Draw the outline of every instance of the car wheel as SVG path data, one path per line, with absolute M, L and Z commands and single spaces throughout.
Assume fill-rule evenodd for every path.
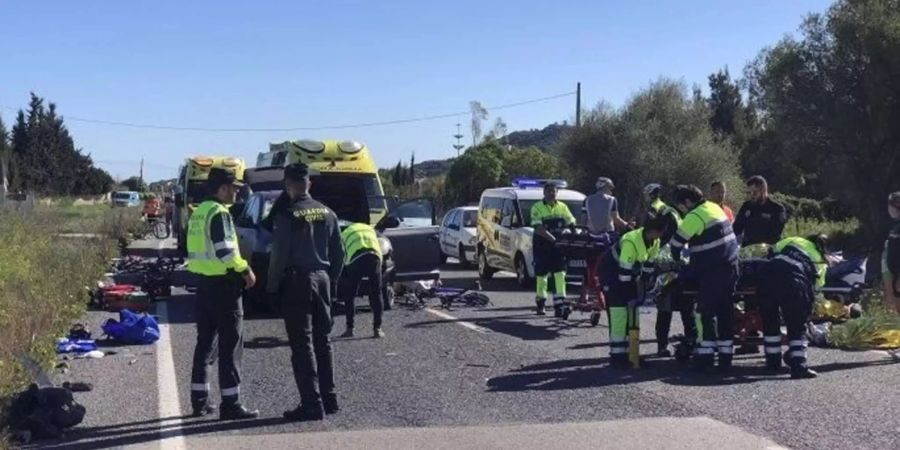
M 488 280 L 492 279 L 494 274 L 494 270 L 490 268 L 488 264 L 487 259 L 485 252 L 482 250 L 478 252 L 478 271 L 480 279 Z
M 458 250 L 458 259 L 462 267 L 468 267 L 472 264 L 466 259 L 466 255 L 463 247 L 460 243 Z
M 448 256 L 442 249 L 440 252 L 440 258 L 439 262 L 442 266 L 443 265 L 447 263 Z
M 517 254 L 515 260 L 516 276 L 519 286 L 526 289 L 532 287 L 533 279 L 529 276 L 527 268 L 524 257 L 520 254 Z

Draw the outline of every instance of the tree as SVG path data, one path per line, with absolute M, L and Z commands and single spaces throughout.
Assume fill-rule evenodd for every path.
M 709 76 L 710 97 L 707 101 L 711 114 L 709 121 L 713 131 L 720 134 L 733 137 L 743 127 L 744 119 L 743 102 L 740 89 L 737 83 L 731 80 L 727 67 Z
M 8 190 L 9 167 L 11 155 L 11 146 L 9 142 L 9 136 L 1 116 L 0 118 L 0 195 L 5 195 Z M 4 199 L 0 199 L 1 202 Z
M 507 125 L 504 120 L 499 116 L 495 121 L 493 127 L 488 136 L 491 139 L 501 140 L 507 135 L 508 129 Z
M 739 177 L 738 158 L 730 143 L 716 138 L 709 125 L 709 111 L 705 102 L 694 100 L 683 83 L 663 79 L 634 95 L 621 110 L 615 110 L 602 103 L 587 114 L 581 128 L 575 130 L 563 149 L 564 159 L 569 163 L 576 186 L 585 192 L 591 192 L 597 176 L 608 176 L 616 182 L 617 195 L 624 211 L 636 211 L 644 184 L 653 182 L 672 187 L 678 184 L 694 184 L 704 189 L 715 179 L 737 184 Z
M 471 124 L 471 128 L 473 143 L 473 147 L 477 145 L 481 139 L 482 133 L 482 121 L 486 120 L 489 112 L 477 101 L 470 101 Z
M 133 176 L 122 181 L 121 184 L 126 187 L 127 190 L 132 191 L 143 192 L 147 191 L 147 185 L 139 178 L 141 177 Z
M 482 191 L 489 188 L 509 185 L 513 178 L 520 177 L 551 178 L 559 175 L 560 167 L 559 160 L 552 155 L 535 148 L 518 149 L 516 148 L 508 149 L 495 140 L 489 140 L 479 146 L 468 149 L 461 157 L 454 160 L 446 176 L 444 200 L 447 206 L 468 204 L 478 200 Z
M 19 110 L 12 131 L 12 149 L 9 161 L 12 184 L 15 189 L 23 189 L 49 195 L 92 195 L 107 192 L 112 183 L 111 177 L 105 172 L 93 166 L 93 161 L 80 150 L 75 148 L 74 141 L 64 123 L 63 117 L 58 114 L 55 103 L 49 103 L 45 108 L 43 99 L 31 92 L 28 112 Z
M 862 220 L 863 232 L 874 244 L 882 239 L 887 220 L 884 207 L 886 193 L 900 189 L 900 108 L 900 4 L 900 0 L 839 0 L 824 14 L 812 14 L 801 25 L 801 39 L 785 38 L 773 47 L 765 50 L 744 70 L 749 81 L 751 97 L 769 136 L 762 154 L 778 156 L 778 165 L 790 164 L 798 168 L 812 188 L 842 201 Z
M 392 176 L 392 184 L 395 186 L 401 186 L 404 184 L 403 179 L 403 171 L 402 164 L 399 160 L 393 171 Z
M 408 172 L 407 181 L 406 185 L 410 185 L 415 184 L 415 153 L 413 152 L 411 156 L 410 164 Z

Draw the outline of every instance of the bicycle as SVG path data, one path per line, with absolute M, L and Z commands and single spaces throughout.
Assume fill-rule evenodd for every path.
M 145 224 L 142 236 L 143 239 L 147 239 L 151 236 L 160 240 L 168 238 L 170 233 L 169 232 L 168 226 L 164 219 L 160 217 L 147 217 L 145 220 Z
M 471 307 L 485 307 L 491 304 L 489 297 L 479 291 L 460 288 L 453 288 L 437 287 L 422 291 L 412 294 L 418 299 L 416 305 L 422 305 L 421 307 L 427 306 L 426 300 L 433 298 L 438 298 L 443 309 L 450 310 L 454 302 L 458 302 Z

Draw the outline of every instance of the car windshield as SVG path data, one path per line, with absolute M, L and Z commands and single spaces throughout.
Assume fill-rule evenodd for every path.
M 477 219 L 477 210 L 468 210 L 463 213 L 462 227 L 467 228 L 472 228 L 476 227 Z
M 363 174 L 330 174 L 311 177 L 310 195 L 333 210 L 340 219 L 356 222 L 369 222 L 370 213 L 383 211 L 386 209 L 384 197 L 375 175 Z
M 114 199 L 119 200 L 129 200 L 131 197 L 130 193 L 126 192 L 120 192 L 114 194 Z
M 580 224 L 581 222 L 580 216 L 583 200 L 561 200 L 561 202 L 565 204 L 576 219 L 576 222 Z M 532 206 L 541 200 L 519 200 L 519 207 L 523 216 L 522 218 L 526 223 L 530 222 L 530 213 Z

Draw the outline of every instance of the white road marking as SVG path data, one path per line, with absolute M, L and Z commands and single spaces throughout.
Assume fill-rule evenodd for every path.
M 178 386 L 172 348 L 171 338 L 168 321 L 168 310 L 166 302 L 159 302 L 156 309 L 160 331 L 160 337 L 156 347 L 158 379 L 159 419 L 167 419 L 164 431 L 162 422 L 160 422 L 160 449 L 185 449 L 186 445 L 180 426 L 183 421 L 179 418 L 182 416 L 181 407 L 178 395 Z
M 455 323 L 468 329 L 481 333 L 489 333 L 490 330 L 470 322 L 464 321 L 456 317 L 439 310 L 434 309 L 429 307 L 430 308 L 425 308 L 425 311 L 436 316 Z
M 157 302 L 156 310 L 160 331 L 160 338 L 156 346 L 158 381 L 159 419 L 165 419 L 165 423 L 161 420 L 160 425 L 160 448 L 165 449 L 181 450 L 187 448 L 181 428 L 181 418 L 182 414 L 180 402 L 178 395 L 178 386 L 171 341 L 170 326 L 168 322 L 168 307 L 166 302 Z M 159 240 L 156 245 L 156 250 L 161 253 L 165 240 Z

